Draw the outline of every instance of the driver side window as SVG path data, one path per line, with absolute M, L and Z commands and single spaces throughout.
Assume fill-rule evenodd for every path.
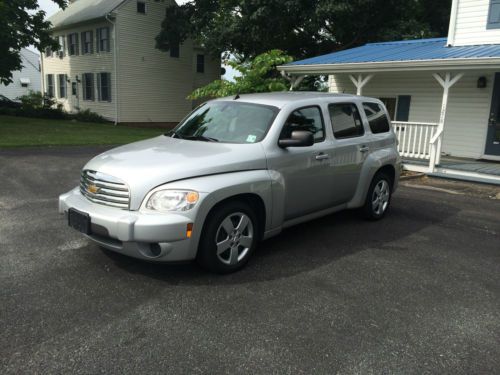
M 292 131 L 303 130 L 313 132 L 315 143 L 323 141 L 325 138 L 324 123 L 320 108 L 316 106 L 312 106 L 310 107 L 300 108 L 291 113 L 286 122 L 281 132 L 280 139 L 291 138 Z

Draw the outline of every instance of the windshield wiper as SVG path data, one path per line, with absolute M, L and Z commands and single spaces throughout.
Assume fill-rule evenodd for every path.
M 165 136 L 169 136 L 173 138 L 185 139 L 190 140 L 197 140 L 209 142 L 219 142 L 219 140 L 215 138 L 205 136 L 201 135 L 190 136 L 188 135 L 183 135 L 173 130 L 170 131 L 164 134 Z

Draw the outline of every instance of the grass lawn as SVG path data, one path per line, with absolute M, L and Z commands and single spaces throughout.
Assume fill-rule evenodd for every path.
M 116 126 L 106 123 L 94 123 L 74 122 L 67 120 L 56 120 L 29 118 L 6 116 L 0 116 L 0 148 L 15 147 L 40 146 L 60 146 L 83 145 L 107 145 L 124 144 L 156 136 L 165 133 L 167 129 L 155 128 L 136 128 Z

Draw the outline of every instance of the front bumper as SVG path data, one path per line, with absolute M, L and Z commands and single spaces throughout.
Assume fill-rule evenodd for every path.
M 187 237 L 187 225 L 193 223 L 196 213 L 194 209 L 185 214 L 175 213 L 145 213 L 137 211 L 127 211 L 90 202 L 80 192 L 78 187 L 59 197 L 59 212 L 66 215 L 70 207 L 89 214 L 91 219 L 91 234 L 86 236 L 93 241 L 108 249 L 137 258 L 162 262 L 192 260 L 196 254 L 196 245 L 192 239 Z

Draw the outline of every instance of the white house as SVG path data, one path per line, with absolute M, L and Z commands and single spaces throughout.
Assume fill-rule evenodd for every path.
M 445 168 L 447 157 L 500 161 L 500 0 L 453 0 L 448 38 L 443 38 L 374 43 L 351 49 L 299 61 L 278 68 L 296 79 L 308 74 L 329 74 L 329 88 L 331 92 L 361 94 L 382 99 L 390 112 L 399 141 L 400 152 L 407 160 L 407 169 L 485 177 L 500 181 L 500 165 L 495 163 L 487 164 L 484 170 L 452 171 Z
M 68 112 L 89 109 L 117 123 L 153 123 L 176 124 L 192 109 L 193 103 L 185 98 L 195 89 L 219 78 L 221 69 L 220 60 L 210 58 L 203 49 L 195 45 L 189 40 L 165 53 L 155 48 L 155 38 L 160 31 L 166 7 L 175 0 L 77 0 L 71 2 L 67 8 L 51 17 L 53 36 L 59 40 L 61 47 L 59 51 L 46 51 L 42 55 L 42 68 L 44 91 L 56 98 Z
M 0 94 L 5 96 L 13 100 L 19 97 L 27 94 L 31 91 L 41 91 L 40 62 L 40 55 L 23 47 L 20 52 L 22 63 L 22 69 L 18 71 L 14 71 L 12 77 L 13 82 L 8 85 L 0 84 Z

